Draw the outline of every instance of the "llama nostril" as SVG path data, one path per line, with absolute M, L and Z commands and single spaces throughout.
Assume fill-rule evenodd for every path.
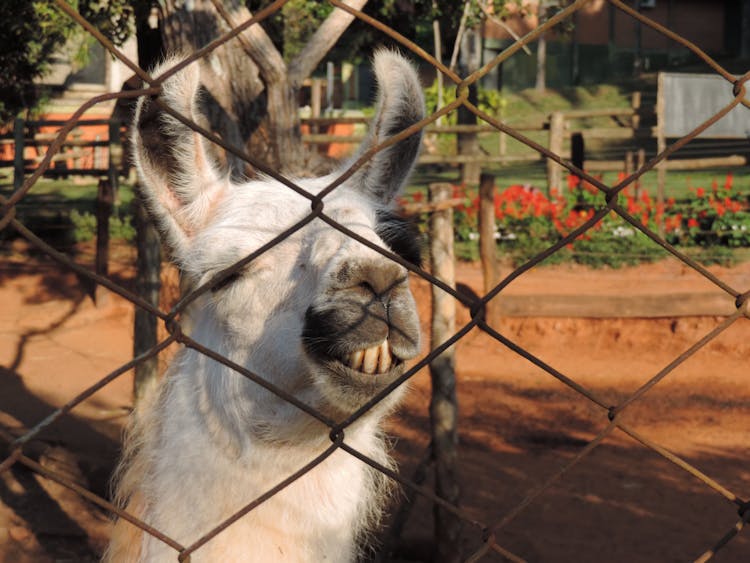
M 372 286 L 370 282 L 366 281 L 361 281 L 358 285 L 359 288 L 367 292 L 372 294 L 377 295 L 377 293 L 373 286 Z

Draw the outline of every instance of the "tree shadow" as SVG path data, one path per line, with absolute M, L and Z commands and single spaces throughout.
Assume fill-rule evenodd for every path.
M 598 562 L 604 559 L 617 563 L 693 560 L 715 545 L 738 521 L 738 506 L 682 469 L 617 430 L 496 532 L 496 542 L 529 562 Z M 557 393 L 536 393 L 497 381 L 459 382 L 459 409 L 462 399 L 470 406 L 461 414 L 458 464 L 462 491 L 461 510 L 484 525 L 491 526 L 503 520 L 558 471 L 570 463 L 607 424 L 606 413 L 597 408 L 589 409 L 584 399 L 568 390 Z M 681 453 L 683 459 L 738 494 L 748 489 L 747 450 L 707 445 L 710 441 L 684 444 L 688 453 Z M 400 541 L 390 556 L 399 561 L 430 561 L 433 532 L 433 502 L 418 494 Z M 410 477 L 425 443 L 421 437 L 430 433 L 426 410 L 407 407 L 397 414 L 395 455 L 402 475 Z M 745 416 L 750 416 L 750 406 L 740 401 L 719 404 L 704 395 L 687 392 L 671 405 L 676 428 L 688 420 L 695 404 L 717 406 L 717 413 L 740 408 Z M 750 536 L 741 533 L 717 554 L 716 561 L 745 561 L 750 550 Z M 483 545 L 482 529 L 465 522 L 461 547 L 465 558 Z M 508 561 L 498 553 L 490 551 L 481 561 Z M 635 429 L 648 436 L 649 420 Z M 469 396 L 482 398 L 481 409 L 476 408 Z M 432 468 L 426 486 L 433 490 Z
M 52 560 L 69 559 L 72 553 L 76 561 L 95 561 L 99 557 L 90 544 L 88 534 L 60 503 L 58 499 L 42 487 L 38 477 L 24 465 L 17 463 L 11 467 L 7 478 L 13 479 L 20 487 L 20 493 L 7 485 L 7 480 L 0 480 L 0 502 L 14 512 L 30 530 L 43 550 Z M 62 416 L 34 437 L 24 448 L 24 454 L 47 467 L 55 451 L 58 459 L 63 452 L 65 473 L 95 494 L 106 498 L 108 480 L 119 452 L 119 445 L 87 421 L 69 413 Z M 13 357 L 8 364 L 0 366 L 0 427 L 3 431 L 1 435 L 19 437 L 58 409 L 39 397 L 27 387 L 22 376 L 18 371 L 25 357 L 28 343 L 35 337 L 51 334 L 77 313 L 86 297 L 78 288 L 70 293 L 63 284 L 53 285 L 51 275 L 48 290 L 58 296 L 70 298 L 70 306 L 63 314 L 44 327 L 27 330 L 20 335 Z M 10 443 L 0 444 L 3 460 L 10 454 Z M 104 513 L 99 509 L 94 507 L 94 512 Z

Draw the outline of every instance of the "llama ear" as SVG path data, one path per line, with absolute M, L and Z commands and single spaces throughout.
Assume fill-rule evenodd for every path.
M 140 97 L 135 112 L 132 139 L 134 159 L 140 178 L 140 189 L 149 211 L 156 222 L 166 243 L 178 261 L 183 261 L 193 236 L 207 224 L 215 204 L 225 191 L 226 182 L 213 165 L 204 146 L 205 138 L 165 111 L 159 103 L 202 126 L 206 121 L 198 109 L 199 70 L 195 62 L 163 82 L 161 94 L 152 98 Z M 175 58 L 165 62 L 152 71 L 152 76 L 158 76 L 178 62 Z
M 376 114 L 371 123 L 366 140 L 362 144 L 355 159 L 377 144 L 398 133 L 424 118 L 425 108 L 423 93 L 416 70 L 409 61 L 397 53 L 387 50 L 380 50 L 374 54 L 373 65 L 378 85 L 377 108 Z M 354 174 L 351 180 L 360 190 L 383 203 L 389 203 L 404 185 L 415 163 L 421 147 L 422 130 L 377 153 Z

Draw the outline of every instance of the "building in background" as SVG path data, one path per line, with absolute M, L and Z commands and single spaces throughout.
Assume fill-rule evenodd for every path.
M 569 23 L 550 32 L 547 37 L 546 84 L 552 87 L 609 82 L 660 70 L 676 70 L 681 68 L 702 72 L 708 70 L 690 50 L 637 20 L 605 0 L 593 0 L 572 16 Z M 746 63 L 750 58 L 750 0 L 632 0 L 625 3 L 690 41 L 710 55 L 722 61 L 730 71 L 741 73 L 746 71 Z M 530 46 L 531 56 L 519 51 L 485 79 L 485 87 L 500 87 L 517 90 L 534 86 L 537 68 L 536 43 Z M 484 29 L 484 62 L 488 61 L 514 42 L 508 30 L 492 22 L 487 22 Z M 529 15 L 508 17 L 503 23 L 520 37 L 537 27 L 539 0 L 527 0 Z M 560 3 L 541 0 L 542 5 Z

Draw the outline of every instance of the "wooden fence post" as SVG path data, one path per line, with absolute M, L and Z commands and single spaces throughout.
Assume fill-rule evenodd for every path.
M 562 158 L 565 122 L 564 114 L 561 112 L 554 112 L 550 115 L 549 130 L 549 151 Z M 548 186 L 547 195 L 549 196 L 554 188 L 556 190 L 561 190 L 562 186 L 562 167 L 550 158 L 547 158 L 547 182 Z
M 645 149 L 639 148 L 637 151 L 636 170 L 641 170 L 645 165 L 646 160 Z M 641 180 L 639 177 L 635 184 L 635 195 L 637 199 L 640 196 Z
M 572 133 L 570 138 L 571 152 L 571 163 L 578 168 L 584 171 L 586 158 L 585 145 L 583 133 L 579 132 Z
M 311 118 L 316 119 L 321 117 L 323 90 L 323 83 L 322 79 L 316 78 L 311 79 L 311 96 L 310 100 L 311 110 Z M 309 126 L 311 134 L 315 135 L 321 133 L 321 127 L 313 121 Z M 326 145 L 321 144 L 317 144 L 315 148 L 319 154 L 325 154 L 326 150 Z
M 108 145 L 109 158 L 108 175 L 113 191 L 117 192 L 119 187 L 118 180 L 119 171 L 122 169 L 123 151 L 120 135 L 120 130 L 121 124 L 119 120 L 113 119 L 108 122 Z
M 161 260 L 160 242 L 157 231 L 149 219 L 144 208 L 143 202 L 139 200 L 135 206 L 137 249 L 136 293 L 152 305 L 158 307 L 159 303 Z M 134 357 L 142 354 L 157 344 L 157 319 L 150 313 L 136 306 L 134 324 Z M 153 390 L 158 379 L 158 358 L 154 356 L 136 365 L 134 381 L 134 398 L 135 404 Z
M 97 275 L 108 276 L 109 249 L 109 227 L 114 201 L 114 195 L 111 183 L 108 179 L 101 178 L 98 184 L 96 208 L 96 227 L 97 231 L 96 242 L 95 271 Z M 103 286 L 97 284 L 94 294 L 94 300 L 97 305 L 102 305 L 106 299 Z
M 631 127 L 635 136 L 636 131 L 639 129 L 641 116 L 640 114 L 641 102 L 641 98 L 642 96 L 640 91 L 634 91 L 631 96 L 631 107 L 633 111 L 631 118 Z
M 479 249 L 482 268 L 485 294 L 493 289 L 499 278 L 495 236 L 495 210 L 494 206 L 495 176 L 484 173 L 480 177 L 478 226 L 479 232 Z M 486 307 L 486 320 L 491 326 L 496 318 L 497 307 L 495 301 L 490 301 Z
M 13 181 L 14 191 L 22 187 L 24 180 L 24 164 L 25 124 L 23 118 L 16 118 L 14 121 L 14 172 Z
M 659 154 L 666 150 L 666 140 L 664 128 L 665 124 L 664 73 L 658 73 L 657 84 L 657 95 L 656 106 L 657 124 L 656 128 L 657 146 L 657 153 Z M 660 162 L 657 166 L 657 193 L 656 195 L 657 205 L 663 208 L 665 187 L 667 170 L 667 164 L 666 159 Z M 663 222 L 660 221 L 657 226 L 658 234 L 664 236 Z
M 632 174 L 633 170 L 633 161 L 634 163 L 633 155 L 633 151 L 628 150 L 630 151 L 626 151 L 625 156 L 624 163 L 624 167 L 623 171 L 626 176 Z
M 456 506 L 460 496 L 457 472 L 457 447 L 458 439 L 454 349 L 451 347 L 430 363 L 432 390 L 430 409 L 433 454 L 436 473 L 436 495 Z M 430 254 L 432 273 L 448 285 L 455 287 L 455 262 L 454 247 L 453 208 L 432 212 L 430 220 Z M 454 514 L 437 505 L 434 509 L 435 525 L 435 541 L 433 547 L 433 560 L 448 563 L 461 562 L 460 538 L 462 523 Z M 432 286 L 432 314 L 431 349 L 437 346 L 455 334 L 455 299 L 440 289 Z M 431 203 L 448 200 L 452 197 L 452 186 L 448 184 L 431 184 L 429 190 Z

